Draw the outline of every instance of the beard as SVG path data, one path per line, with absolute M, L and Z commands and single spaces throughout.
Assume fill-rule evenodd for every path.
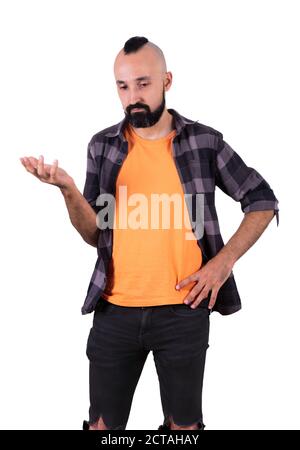
M 127 120 L 133 127 L 138 128 L 145 128 L 150 127 L 156 124 L 160 119 L 165 108 L 165 92 L 163 89 L 162 100 L 158 108 L 151 112 L 149 106 L 139 103 L 136 104 L 127 108 L 125 114 Z M 134 108 L 140 108 L 144 111 L 131 112 Z

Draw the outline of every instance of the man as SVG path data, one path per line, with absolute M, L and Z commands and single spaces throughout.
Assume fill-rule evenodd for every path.
M 72 223 L 86 242 L 97 248 L 98 256 L 82 309 L 82 315 L 94 311 L 93 325 L 87 341 L 87 355 L 90 361 L 90 398 L 89 421 L 83 421 L 83 429 L 125 429 L 135 389 L 148 354 L 152 350 L 160 385 L 164 422 L 158 429 L 204 429 L 202 409 L 202 389 L 211 311 L 217 311 L 224 315 L 233 313 L 242 308 L 232 270 L 235 263 L 259 238 L 275 214 L 278 222 L 278 201 L 269 185 L 255 169 L 248 167 L 223 138 L 222 133 L 208 126 L 186 118 L 173 109 L 167 109 L 165 105 L 165 92 L 171 88 L 172 74 L 167 69 L 163 52 L 144 37 L 135 36 L 128 40 L 115 59 L 114 74 L 125 117 L 122 121 L 94 135 L 88 145 L 87 158 L 87 177 L 82 195 L 69 175 L 59 167 L 56 159 L 52 165 L 44 164 L 43 155 L 38 159 L 31 157 L 21 159 L 26 169 L 42 181 L 59 186 L 65 200 Z M 245 215 L 238 229 L 225 246 L 220 233 L 214 199 L 215 185 L 239 203 Z M 160 226 L 158 209 L 149 210 L 149 202 L 157 195 L 174 200 L 174 210 L 181 204 L 188 218 L 184 226 L 175 226 L 175 221 L 165 227 Z M 182 219 L 182 208 L 176 215 L 176 219 Z M 141 206 L 135 208 L 138 199 Z M 171 215 L 169 203 L 168 220 Z

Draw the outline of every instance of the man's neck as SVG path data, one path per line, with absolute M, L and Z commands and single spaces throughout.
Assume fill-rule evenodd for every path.
M 142 128 L 137 128 L 133 127 L 134 131 L 142 138 L 152 140 L 159 139 L 163 137 L 168 135 L 174 128 L 173 123 L 173 116 L 165 109 L 159 121 L 154 125 L 150 127 Z

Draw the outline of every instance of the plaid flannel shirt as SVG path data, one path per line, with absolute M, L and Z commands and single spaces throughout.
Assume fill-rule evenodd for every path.
M 215 187 L 217 186 L 234 200 L 240 202 L 241 208 L 244 213 L 262 210 L 274 210 L 278 227 L 279 221 L 278 201 L 268 183 L 254 168 L 248 167 L 242 159 L 223 138 L 222 133 L 208 126 L 186 118 L 173 109 L 168 109 L 169 113 L 173 115 L 173 122 L 176 132 L 172 146 L 173 157 L 184 192 L 192 198 L 198 193 L 202 193 L 204 200 L 204 223 L 203 232 L 197 241 L 202 253 L 204 264 L 216 255 L 224 245 L 220 231 L 215 203 Z M 87 163 L 86 180 L 82 194 L 97 214 L 102 208 L 97 201 L 99 194 L 111 194 L 115 197 L 117 176 L 128 153 L 128 143 L 123 134 L 127 121 L 125 116 L 122 121 L 99 132 L 92 136 L 87 149 Z M 109 262 L 112 256 L 113 238 L 113 229 L 108 227 L 99 231 L 97 250 L 97 260 L 89 283 L 85 300 L 81 309 L 82 315 L 93 311 L 106 285 Z M 212 311 L 217 311 L 223 315 L 231 314 L 241 309 L 241 301 L 232 271 L 228 278 L 219 290 L 215 304 Z M 211 293 L 199 305 L 207 306 Z M 191 204 L 187 204 L 188 212 L 192 215 Z

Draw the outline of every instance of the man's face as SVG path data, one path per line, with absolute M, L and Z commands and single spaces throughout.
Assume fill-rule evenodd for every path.
M 114 67 L 115 77 L 119 96 L 128 122 L 135 128 L 143 128 L 150 127 L 157 123 L 165 109 L 165 90 L 169 89 L 170 85 L 166 86 L 166 81 L 170 80 L 171 76 L 170 72 L 163 73 L 159 62 L 151 49 L 143 48 L 134 53 L 126 55 L 122 52 L 119 53 L 116 59 Z M 140 110 L 135 110 L 135 108 L 140 108 Z

